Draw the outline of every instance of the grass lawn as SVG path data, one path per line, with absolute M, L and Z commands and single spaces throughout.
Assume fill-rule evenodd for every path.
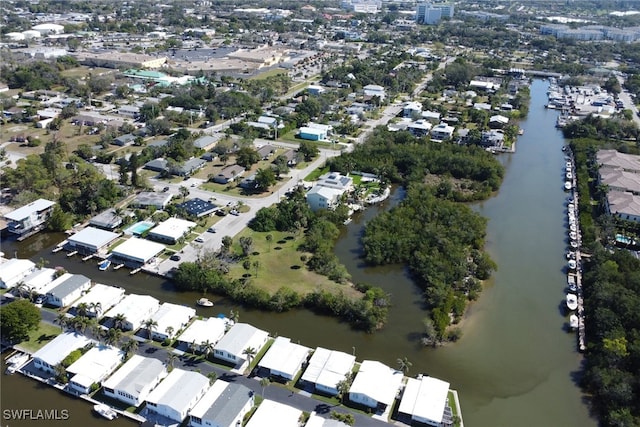
M 281 68 L 275 68 L 262 73 L 258 74 L 249 78 L 248 80 L 258 80 L 265 79 L 272 76 L 280 75 L 280 74 L 284 75 L 288 74 L 286 70 Z
M 304 181 L 316 181 L 320 176 L 329 172 L 330 168 L 327 166 L 325 167 L 316 169 L 304 178 Z
M 301 295 L 306 295 L 319 287 L 335 292 L 343 291 L 348 296 L 358 298 L 362 295 L 350 286 L 335 283 L 326 277 L 310 271 L 305 267 L 300 258 L 305 253 L 297 250 L 303 238 L 302 234 L 294 238 L 291 234 L 282 232 L 255 232 L 247 228 L 234 238 L 234 253 L 240 253 L 239 238 L 244 236 L 253 238 L 253 255 L 248 256 L 251 263 L 260 262 L 257 271 L 253 265 L 249 271 L 244 269 L 242 260 L 230 266 L 229 277 L 241 279 L 244 275 L 249 275 L 254 285 L 263 289 L 273 295 L 281 286 L 287 286 Z M 272 241 L 268 242 L 266 237 L 270 233 L 273 237 Z
M 51 325 L 47 323 L 40 322 L 39 328 L 29 333 L 29 340 L 21 342 L 18 346 L 30 352 L 35 352 L 44 346 L 48 343 L 54 338 L 61 333 L 61 329 L 57 326 Z

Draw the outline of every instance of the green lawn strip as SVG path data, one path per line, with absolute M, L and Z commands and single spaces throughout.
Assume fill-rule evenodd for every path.
M 32 353 L 43 347 L 54 338 L 61 333 L 61 329 L 57 326 L 52 325 L 41 321 L 38 329 L 34 330 L 29 333 L 29 339 L 20 343 L 19 347 Z
M 269 70 L 251 77 L 247 80 L 260 80 L 265 79 L 269 77 L 278 75 L 283 74 L 284 76 L 287 72 L 285 69 L 281 68 L 275 68 L 270 70 Z
M 448 403 L 451 408 L 453 416 L 456 417 L 460 417 L 460 416 L 457 405 L 456 404 L 454 393 L 450 390 L 448 393 Z M 453 425 L 458 426 L 461 424 L 457 422 Z
M 263 289 L 273 295 L 281 286 L 287 286 L 301 295 L 305 295 L 320 287 L 335 292 L 343 291 L 347 296 L 358 297 L 362 295 L 350 286 L 338 284 L 325 277 L 308 270 L 300 258 L 305 253 L 297 250 L 304 237 L 302 233 L 294 237 L 290 233 L 276 232 L 256 232 L 247 228 L 234 238 L 234 253 L 241 253 L 239 242 L 239 237 L 251 237 L 253 241 L 252 253 L 258 253 L 247 257 L 251 263 L 258 261 L 257 275 L 253 265 L 248 271 L 243 268 L 243 259 L 230 265 L 229 277 L 240 279 L 248 273 L 253 285 Z M 268 242 L 266 238 L 268 234 L 272 234 L 272 241 Z
M 317 168 L 304 178 L 304 181 L 315 181 L 322 175 L 329 172 L 330 168 L 327 166 L 321 168 Z
M 262 358 L 275 341 L 273 338 L 270 338 L 255 356 L 254 355 L 249 366 L 247 372 L 252 372 Z

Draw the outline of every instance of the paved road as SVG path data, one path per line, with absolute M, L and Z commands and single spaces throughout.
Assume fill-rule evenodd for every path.
M 632 119 L 639 128 L 640 126 L 640 118 L 638 115 L 638 110 L 633 100 L 630 95 L 627 91 L 623 89 L 619 95 L 619 99 L 624 103 L 624 109 L 628 109 L 632 111 Z M 624 78 L 618 75 L 617 78 L 619 82 L 621 87 L 624 87 Z

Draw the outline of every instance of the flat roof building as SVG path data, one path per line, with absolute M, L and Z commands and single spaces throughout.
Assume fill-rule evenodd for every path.
M 203 200 L 199 198 L 195 198 L 186 201 L 176 206 L 185 211 L 186 214 L 191 216 L 200 218 L 201 217 L 213 214 L 218 208 L 218 206 L 210 202 Z
M 151 317 L 157 324 L 152 330 L 151 335 L 153 339 L 161 341 L 168 338 L 172 338 L 184 328 L 195 315 L 196 313 L 195 309 L 190 307 L 169 303 L 163 303 Z
M 423 376 L 417 379 L 408 378 L 403 393 L 399 407 L 398 412 L 411 417 L 411 420 L 432 426 L 440 426 L 443 421 L 450 383 L 431 377 Z
M 130 294 L 108 311 L 105 313 L 105 317 L 113 318 L 122 314 L 126 320 L 120 327 L 124 330 L 137 330 L 145 320 L 149 319 L 159 309 L 159 302 L 157 299 L 147 295 L 142 295 Z
M 182 370 L 177 368 L 172 370 L 166 378 L 149 394 L 145 400 L 147 403 L 146 410 L 180 423 L 185 419 L 189 412 L 206 392 L 209 388 L 209 379 L 206 377 L 196 372 Z
M 158 225 L 149 231 L 148 237 L 152 239 L 171 244 L 175 244 L 188 233 L 189 233 L 191 229 L 198 225 L 194 222 L 178 218 L 172 217 L 158 224 Z
M 145 192 L 140 192 L 136 197 L 133 204 L 139 207 L 150 207 L 152 206 L 158 209 L 164 209 L 168 205 L 171 200 L 173 196 L 169 193 Z
M 99 318 L 112 307 L 122 300 L 124 296 L 125 289 L 118 287 L 110 286 L 102 284 L 95 284 L 90 290 L 74 303 L 73 302 L 73 307 L 77 309 L 77 307 L 84 303 L 87 307 L 86 315 Z
M 88 394 L 91 390 L 91 386 L 95 383 L 99 384 L 119 366 L 124 355 L 123 351 L 114 347 L 103 345 L 99 345 L 92 348 L 67 368 L 67 373 L 72 375 L 68 385 L 73 390 L 82 394 Z
M 267 370 L 270 376 L 278 377 L 287 381 L 293 380 L 302 367 L 302 365 L 306 362 L 311 350 L 310 348 L 291 342 L 290 338 L 278 336 L 269 348 L 258 364 L 259 368 Z
M 299 427 L 299 420 L 302 414 L 301 410 L 268 399 L 264 399 L 251 417 L 245 427 L 271 427 L 275 426 L 282 427 Z
M 197 350 L 201 351 L 204 350 L 203 343 L 209 342 L 215 345 L 224 336 L 227 326 L 227 321 L 221 318 L 213 317 L 202 320 L 198 318 L 188 326 L 178 338 L 181 343 L 188 345 L 194 344 Z
M 110 378 L 103 382 L 103 390 L 106 395 L 130 405 L 137 407 L 146 399 L 149 394 L 167 374 L 166 368 L 162 362 L 156 359 L 148 358 L 135 354 L 113 374 Z
M 111 253 L 114 258 L 118 260 L 122 260 L 125 264 L 137 267 L 148 263 L 159 254 L 164 251 L 165 246 L 159 243 L 153 242 L 143 239 L 132 237 L 127 240 L 112 250 Z
M 385 408 L 393 403 L 394 400 L 403 378 L 403 373 L 393 369 L 377 361 L 364 360 L 349 390 L 349 398 L 354 402 L 373 408 Z
M 86 228 L 73 235 L 68 238 L 68 246 L 71 250 L 75 250 L 82 254 L 93 254 L 99 252 L 104 251 L 108 245 L 115 241 L 119 236 L 120 234 L 93 227 L 86 227 Z
M 37 368 L 51 374 L 55 373 L 55 366 L 59 364 L 68 354 L 75 350 L 86 346 L 94 342 L 83 335 L 73 332 L 66 332 L 59 335 L 35 353 L 33 355 L 34 363 Z
M 247 361 L 247 357 L 243 352 L 246 348 L 252 347 L 258 353 L 266 343 L 268 339 L 268 333 L 253 326 L 245 323 L 236 323 L 214 347 L 214 356 L 220 359 L 233 363 L 239 367 Z
M 252 409 L 254 402 L 254 392 L 242 384 L 229 383 L 221 380 L 217 380 L 190 412 L 189 427 L 211 426 L 222 427 L 235 427 L 241 425 L 245 415 Z
M 62 276 L 58 279 L 64 279 L 59 282 L 55 279 L 56 286 L 50 289 L 46 294 L 47 303 L 57 307 L 66 307 L 81 296 L 83 291 L 87 290 L 91 285 L 91 279 L 83 275 L 72 274 L 67 277 Z
M 118 227 L 122 224 L 122 218 L 120 215 L 116 214 L 116 210 L 114 208 L 110 208 L 96 215 L 89 220 L 89 224 L 93 226 L 108 230 L 112 230 Z
M 15 286 L 24 278 L 30 275 L 35 269 L 35 263 L 27 259 L 12 258 L 0 263 L 0 288 L 9 289 Z
M 314 352 L 300 380 L 314 385 L 315 389 L 324 393 L 331 395 L 338 395 L 337 385 L 347 377 L 352 371 L 355 361 L 355 356 L 343 352 L 326 349 L 318 346 Z

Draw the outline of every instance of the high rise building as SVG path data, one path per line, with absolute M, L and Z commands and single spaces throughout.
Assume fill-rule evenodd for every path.
M 427 3 L 418 3 L 416 10 L 416 22 L 419 24 L 425 24 L 432 25 L 438 23 L 443 18 L 452 18 L 454 15 L 454 5 L 452 4 L 425 2 Z

